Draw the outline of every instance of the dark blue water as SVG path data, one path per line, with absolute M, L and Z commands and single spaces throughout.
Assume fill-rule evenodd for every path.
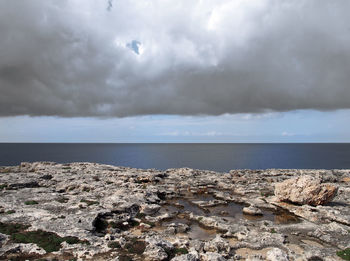
M 0 165 L 17 165 L 23 161 L 53 161 L 61 163 L 76 162 L 93 162 L 140 168 L 151 168 L 162 169 L 184 167 L 222 171 L 228 171 L 232 169 L 256 169 L 279 168 L 314 168 L 331 169 L 350 168 L 350 144 L 235 144 L 10 144 L 2 143 L 0 147 Z

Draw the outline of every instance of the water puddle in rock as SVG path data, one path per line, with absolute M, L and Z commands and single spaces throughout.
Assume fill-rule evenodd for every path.
M 207 216 L 214 216 L 223 217 L 230 221 L 234 221 L 240 219 L 245 219 L 253 221 L 266 220 L 272 221 L 276 224 L 287 224 L 296 223 L 300 221 L 296 216 L 292 214 L 287 211 L 280 209 L 279 210 L 261 209 L 263 215 L 247 215 L 243 214 L 243 209 L 245 205 L 233 202 L 223 203 L 219 203 L 213 207 L 209 203 L 216 200 L 212 195 L 208 194 L 198 194 L 192 196 L 185 199 L 175 199 L 169 200 L 167 205 L 164 207 L 180 213 L 192 212 L 194 215 Z M 207 203 L 210 206 L 206 206 Z M 202 205 L 206 207 L 202 207 Z
M 194 239 L 205 240 L 209 240 L 214 239 L 217 233 L 215 229 L 210 229 L 203 226 L 196 222 L 191 221 L 184 218 L 175 218 L 168 221 L 164 222 L 161 223 L 161 227 L 165 228 L 166 227 L 170 226 L 172 224 L 185 224 L 189 226 L 189 230 L 185 232 L 181 232 L 177 234 L 179 235 L 187 235 L 189 238 Z
M 274 211 L 261 208 L 263 215 L 259 216 L 244 215 L 242 211 L 245 206 L 242 204 L 231 202 L 226 203 L 215 199 L 211 194 L 197 194 L 195 195 L 190 195 L 185 198 L 178 198 L 167 201 L 167 204 L 162 206 L 161 212 L 168 213 L 170 217 L 158 223 L 156 227 L 152 229 L 156 231 L 165 232 L 169 228 L 178 226 L 171 224 L 185 224 L 189 227 L 188 231 L 176 232 L 179 235 L 185 235 L 190 238 L 202 240 L 210 240 L 216 237 L 217 231 L 214 229 L 209 229 L 194 221 L 189 220 L 188 215 L 192 213 L 199 216 L 216 216 L 221 217 L 231 222 L 236 222 L 240 219 L 245 219 L 254 221 L 267 220 L 273 221 L 276 224 L 284 224 L 295 223 L 299 221 L 297 217 L 286 211 Z M 211 204 L 216 202 L 218 204 Z

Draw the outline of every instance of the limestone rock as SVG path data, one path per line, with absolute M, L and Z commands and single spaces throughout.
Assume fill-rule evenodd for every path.
M 287 261 L 289 260 L 287 254 L 285 252 L 278 248 L 274 248 L 267 252 L 267 260 L 272 261 Z
M 243 211 L 244 214 L 249 215 L 263 215 L 261 210 L 258 208 L 254 206 L 250 206 L 248 207 L 244 207 L 242 211 Z
M 217 253 L 211 252 L 207 252 L 209 253 L 201 254 L 201 260 L 206 261 L 223 261 L 228 260 L 221 255 Z
M 321 205 L 325 204 L 331 201 L 336 195 L 337 191 L 337 187 L 331 184 L 322 184 L 321 179 L 307 175 L 302 176 L 286 180 L 283 182 L 276 184 L 275 189 L 275 194 L 280 201 L 290 202 L 302 205 L 306 204 L 314 206 Z
M 186 254 L 174 257 L 174 258 L 170 260 L 174 261 L 197 261 L 198 259 L 195 255 L 190 253 L 191 254 Z
M 166 260 L 168 257 L 167 253 L 165 251 L 162 247 L 155 245 L 148 245 L 146 248 L 144 253 L 142 254 L 147 258 L 144 260 L 155 261 L 159 261 Z

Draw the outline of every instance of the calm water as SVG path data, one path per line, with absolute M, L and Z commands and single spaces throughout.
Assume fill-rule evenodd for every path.
M 179 167 L 189 167 L 199 169 L 206 169 L 218 171 L 228 171 L 232 169 L 256 169 L 279 168 L 318 168 L 331 169 L 350 168 L 350 144 L 228 144 L 7 144 L 0 144 L 0 165 L 16 165 L 23 161 L 53 161 L 61 163 L 74 162 L 78 161 L 103 163 L 129 167 L 163 169 Z

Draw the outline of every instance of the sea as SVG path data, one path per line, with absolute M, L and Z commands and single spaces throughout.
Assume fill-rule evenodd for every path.
M 83 162 L 91 162 L 138 168 L 163 170 L 171 168 L 187 167 L 197 169 L 225 172 L 234 169 L 269 169 L 273 168 L 292 169 L 350 169 L 350 143 L 291 143 L 279 144 L 275 143 L 261 144 L 244 144 L 240 143 L 218 144 L 188 144 L 147 144 L 123 144 L 67 143 L 0 143 L 0 166 L 7 166 L 17 165 L 22 162 L 51 161 L 60 163 Z

